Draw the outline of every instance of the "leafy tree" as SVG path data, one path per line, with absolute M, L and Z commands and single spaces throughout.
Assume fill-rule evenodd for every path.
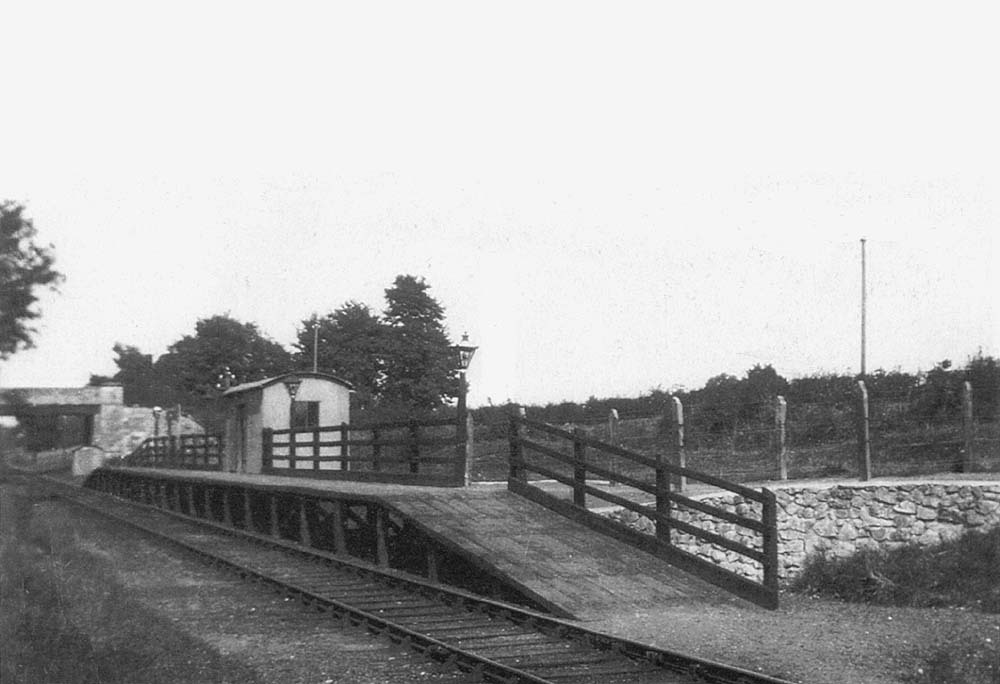
M 776 396 L 786 394 L 789 386 L 788 381 L 778 373 L 770 364 L 762 367 L 758 364 L 746 372 L 745 378 L 741 383 L 740 399 L 741 403 L 740 414 L 743 419 L 759 419 L 773 415 L 774 400 Z
M 992 356 L 984 356 L 981 351 L 976 356 L 970 359 L 965 368 L 964 379 L 971 383 L 973 394 L 973 410 L 977 418 L 987 420 L 1000 420 L 1000 361 Z
M 166 380 L 181 402 L 196 409 L 204 410 L 212 398 L 217 396 L 216 383 L 220 374 L 228 367 L 240 383 L 262 379 L 288 371 L 292 366 L 292 355 L 279 344 L 262 334 L 255 324 L 241 322 L 226 315 L 217 315 L 197 321 L 194 335 L 186 335 L 169 346 L 167 352 L 156 361 L 154 368 L 158 375 Z
M 169 406 L 178 402 L 179 400 L 168 379 L 164 377 L 162 370 L 157 368 L 152 356 L 141 352 L 138 347 L 116 343 L 113 348 L 116 355 L 115 363 L 119 370 L 111 377 L 92 375 L 89 384 L 100 384 L 107 381 L 120 383 L 123 387 L 124 401 L 127 405 L 154 406 Z
M 33 346 L 33 336 L 37 331 L 29 324 L 41 315 L 35 307 L 38 288 L 55 289 L 64 276 L 54 269 L 53 246 L 41 247 L 35 243 L 36 232 L 32 220 L 23 216 L 24 206 L 4 200 L 0 205 L 0 359 L 6 359 L 19 350 Z
M 933 369 L 927 372 L 923 383 L 919 388 L 913 406 L 913 410 L 917 417 L 925 422 L 929 422 L 959 415 L 961 404 L 961 388 L 962 374 L 952 369 L 952 362 L 946 359 L 936 364 Z
M 382 397 L 383 407 L 389 410 L 426 411 L 438 408 L 457 395 L 458 388 L 451 344 L 443 324 L 444 308 L 428 293 L 429 287 L 424 279 L 409 275 L 399 275 L 392 286 L 385 291 L 386 306 L 383 317 L 386 325 L 383 350 L 384 357 Z
M 699 433 L 726 434 L 734 431 L 741 407 L 739 399 L 744 382 L 732 375 L 724 373 L 709 379 L 701 390 L 691 393 L 686 411 L 690 413 L 690 421 Z
M 382 379 L 382 360 L 385 330 L 381 319 L 364 304 L 350 301 L 321 318 L 316 315 L 302 322 L 295 345 L 297 365 L 301 368 L 312 368 L 314 330 L 318 325 L 317 367 L 320 371 L 332 373 L 352 383 L 355 388 L 354 399 L 358 408 L 362 410 L 370 409 L 380 395 Z

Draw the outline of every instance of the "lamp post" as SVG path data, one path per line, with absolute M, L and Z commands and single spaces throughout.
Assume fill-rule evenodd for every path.
M 453 347 L 457 355 L 458 360 L 459 378 L 458 412 L 460 420 L 464 420 L 464 415 L 466 411 L 466 398 L 468 387 L 466 380 L 466 372 L 478 347 L 469 344 L 468 334 L 466 332 L 462 337 L 461 343 Z
M 154 437 L 159 437 L 159 425 L 160 417 L 164 410 L 159 406 L 154 406 L 152 409 L 154 420 Z
M 457 411 L 456 440 L 459 458 L 458 463 L 459 472 L 455 474 L 461 479 L 463 485 L 468 483 L 468 466 L 472 451 L 469 426 L 469 419 L 467 411 L 467 397 L 468 385 L 466 379 L 466 372 L 478 347 L 469 344 L 468 334 L 464 333 L 461 342 L 453 347 L 457 357 L 459 376 L 459 391 L 457 401 Z

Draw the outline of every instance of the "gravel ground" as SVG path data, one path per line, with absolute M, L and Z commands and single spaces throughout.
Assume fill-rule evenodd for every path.
M 1000 660 L 1000 616 L 959 609 L 882 608 L 784 594 L 779 611 L 767 611 L 744 604 L 671 606 L 669 612 L 649 611 L 637 614 L 615 615 L 589 624 L 593 628 L 710 660 L 729 663 L 794 681 L 816 684 L 884 684 L 904 682 L 917 674 L 929 655 L 938 650 L 961 648 L 967 644 L 989 642 Z
M 444 672 L 384 640 L 340 628 L 329 617 L 306 611 L 293 602 L 242 582 L 127 532 L 118 531 L 57 502 L 35 505 L 35 516 L 45 516 L 45 524 L 74 526 L 85 548 L 108 559 L 133 597 L 173 621 L 181 629 L 223 654 L 246 664 L 264 682 L 299 684 L 435 682 L 466 681 L 458 672 Z M 785 595 L 780 610 L 768 612 L 737 600 L 721 605 L 671 605 L 669 610 L 610 615 L 587 626 L 714 661 L 731 663 L 795 681 L 822 684 L 883 684 L 905 682 L 934 650 L 987 639 L 1000 646 L 1000 617 L 965 610 L 881 608 Z

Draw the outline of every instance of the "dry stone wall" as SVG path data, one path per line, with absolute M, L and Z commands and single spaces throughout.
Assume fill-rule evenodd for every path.
M 786 582 L 800 573 L 807 559 L 814 554 L 845 556 L 864 548 L 889 549 L 908 544 L 931 546 L 958 536 L 967 530 L 984 531 L 1000 524 L 1000 482 L 941 481 L 937 482 L 880 484 L 846 484 L 829 487 L 784 486 L 776 488 L 779 568 L 779 578 Z M 740 555 L 704 542 L 692 536 L 674 531 L 672 538 L 677 547 L 759 581 L 762 575 L 761 565 Z M 733 524 L 720 522 L 706 514 L 682 509 L 676 512 L 679 519 L 760 550 L 760 535 Z M 760 504 L 730 494 L 697 498 L 725 510 L 756 519 L 760 519 Z M 628 510 L 618 510 L 608 515 L 638 530 L 652 534 L 653 526 L 649 519 Z

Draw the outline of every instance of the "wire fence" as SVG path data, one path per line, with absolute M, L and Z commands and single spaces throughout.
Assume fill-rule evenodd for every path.
M 777 396 L 749 402 L 731 401 L 693 402 L 683 406 L 682 444 L 687 467 L 737 482 L 810 478 L 924 475 L 951 472 L 1000 472 L 1000 423 L 995 410 L 979 411 L 959 391 L 931 397 L 925 388 L 910 388 L 905 391 L 871 393 L 867 398 L 867 428 L 865 432 L 860 390 L 821 401 L 783 403 Z M 659 414 L 619 414 L 612 410 L 606 418 L 561 423 L 557 427 L 581 430 L 586 436 L 643 453 L 672 453 L 679 427 L 666 408 Z M 471 472 L 473 479 L 499 480 L 505 478 L 507 446 L 502 423 L 495 421 L 476 426 L 474 455 Z M 611 461 L 606 467 L 626 475 L 628 467 Z M 863 457 L 866 449 L 870 455 L 869 467 Z

